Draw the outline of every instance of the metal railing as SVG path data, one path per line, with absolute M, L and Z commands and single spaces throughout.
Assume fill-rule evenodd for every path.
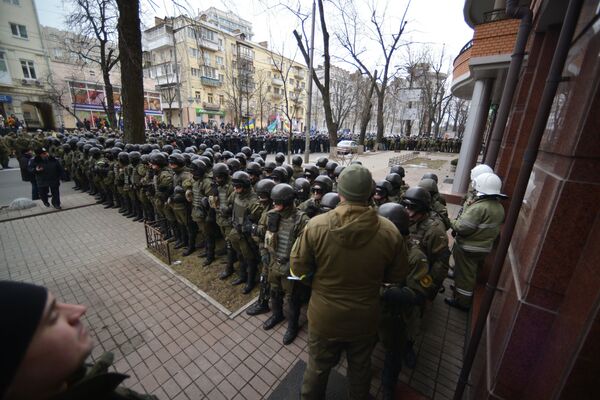
M 388 163 L 388 167 L 390 167 L 394 165 L 399 165 L 418 157 L 420 153 L 421 152 L 415 151 L 414 152 L 406 153 L 399 156 L 396 156 L 389 159 Z
M 158 228 L 164 220 L 158 220 L 160 221 L 148 222 L 144 223 L 146 237 L 147 247 L 152 250 L 160 256 L 166 260 L 169 265 L 171 264 L 171 253 L 169 243 L 164 239 L 164 235 Z
M 464 53 L 473 47 L 473 41 L 472 39 L 468 41 L 463 47 L 453 61 L 453 65 L 455 64 L 457 59 Z
M 503 9 L 497 9 L 487 12 L 483 14 L 483 22 L 486 23 L 502 20 L 509 19 L 510 17 L 506 14 L 506 10 L 502 8 Z

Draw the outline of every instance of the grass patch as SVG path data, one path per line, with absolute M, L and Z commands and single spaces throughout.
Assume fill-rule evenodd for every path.
M 447 160 L 434 160 L 427 158 L 422 157 L 419 157 L 408 160 L 405 164 L 406 165 L 413 165 L 425 167 L 431 169 L 440 169 L 449 161 Z
M 234 286 L 230 283 L 237 278 L 238 263 L 235 264 L 235 271 L 233 275 L 224 280 L 219 279 L 219 274 L 225 269 L 226 263 L 226 256 L 220 256 L 211 264 L 207 267 L 203 267 L 204 258 L 198 256 L 204 252 L 201 248 L 187 257 L 182 256 L 183 249 L 174 250 L 171 246 L 171 257 L 173 262 L 180 260 L 181 264 L 173 264 L 169 266 L 174 272 L 188 280 L 197 287 L 232 312 L 237 310 L 249 302 L 253 298 L 258 295 L 259 289 L 258 285 L 254 288 L 252 292 L 246 295 L 242 294 L 243 284 Z M 154 255 L 166 264 L 167 260 L 163 258 L 158 254 L 150 250 Z

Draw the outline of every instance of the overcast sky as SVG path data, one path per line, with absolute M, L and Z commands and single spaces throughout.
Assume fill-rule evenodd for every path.
M 255 42 L 268 41 L 271 48 L 301 62 L 292 33 L 293 29 L 298 28 L 298 19 L 278 4 L 284 2 L 295 7 L 298 3 L 304 11 L 310 10 L 312 0 L 205 0 L 201 1 L 179 0 L 141 0 L 143 11 L 142 23 L 148 27 L 153 24 L 153 15 L 161 17 L 184 13 L 196 16 L 199 8 L 204 9 L 212 6 L 235 13 L 252 22 Z M 418 50 L 423 46 L 429 46 L 435 54 L 439 55 L 443 49 L 448 65 L 468 40 L 472 39 L 472 31 L 464 21 L 463 12 L 464 0 L 412 0 L 408 9 L 406 30 L 403 35 L 403 40 L 411 42 L 410 48 Z M 380 16 L 385 16 L 384 33 L 389 41 L 392 33 L 398 30 L 399 23 L 409 0 L 335 0 L 339 3 L 343 1 L 354 5 L 364 21 L 359 30 L 365 33 L 361 46 L 365 50 L 364 59 L 372 65 L 377 64 L 382 52 L 375 41 L 367 39 L 371 26 L 369 22 L 370 9 L 375 8 Z M 70 0 L 35 0 L 41 24 L 65 29 L 64 20 Z M 354 69 L 346 52 L 336 44 L 335 33 L 340 31 L 341 24 L 340 13 L 325 2 L 327 19 L 332 43 L 332 52 L 335 64 L 350 70 Z M 398 50 L 398 58 L 393 63 L 400 64 L 406 50 Z M 317 37 L 315 65 L 319 63 L 319 47 Z

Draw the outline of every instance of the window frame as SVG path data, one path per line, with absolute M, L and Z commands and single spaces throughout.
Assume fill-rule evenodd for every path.
M 35 70 L 35 64 L 33 60 L 20 59 L 21 69 L 24 79 L 31 80 L 37 80 L 37 74 Z M 25 67 L 27 68 L 28 74 L 30 76 L 25 76 Z M 33 71 L 33 76 L 32 76 L 31 72 Z
M 12 36 L 16 38 L 29 40 L 29 38 L 26 25 L 19 24 L 14 22 L 9 22 L 10 27 Z M 14 33 L 13 27 L 15 27 L 18 34 Z M 23 29 L 24 31 L 25 35 L 23 36 Z

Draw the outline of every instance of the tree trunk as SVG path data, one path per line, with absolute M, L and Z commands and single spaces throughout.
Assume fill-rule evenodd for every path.
M 130 143 L 145 143 L 144 96 L 142 62 L 142 51 L 140 21 L 139 13 L 140 5 L 139 0 L 117 0 L 119 12 L 118 26 L 121 73 L 122 91 L 122 107 L 124 122 L 124 139 Z
M 110 80 L 110 76 L 108 71 L 103 71 L 103 77 L 105 89 L 106 99 L 106 108 L 108 120 L 111 128 L 116 129 L 118 128 L 115 109 L 113 92 L 113 88 L 112 84 Z
M 376 137 L 377 149 L 374 150 L 379 150 L 379 144 L 383 142 L 384 126 L 384 116 L 383 114 L 384 110 L 385 88 L 382 84 L 382 88 L 377 92 L 377 118 L 376 116 L 377 122 L 377 135 Z
M 337 142 L 338 136 L 337 138 L 338 124 L 333 119 L 333 113 L 332 113 L 330 97 L 329 93 L 325 93 L 327 94 L 322 94 L 324 107 L 325 118 L 328 132 L 329 136 L 330 146 L 335 147 L 337 146 Z

